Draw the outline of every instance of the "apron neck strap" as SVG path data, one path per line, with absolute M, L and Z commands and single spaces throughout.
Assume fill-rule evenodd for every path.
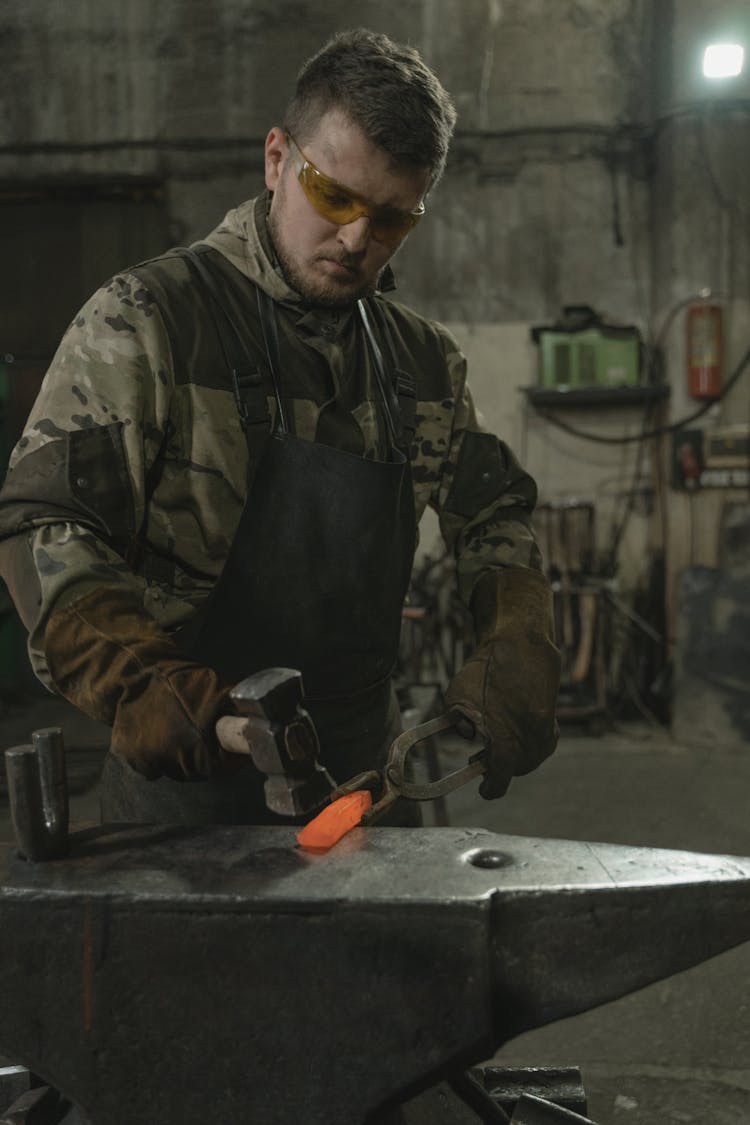
M 227 366 L 231 374 L 234 396 L 241 424 L 251 450 L 264 441 L 272 426 L 262 376 L 255 358 L 247 351 L 237 326 L 220 297 L 217 278 L 210 266 L 210 253 L 198 254 L 193 249 L 185 248 L 180 251 L 201 283 L 209 299 L 207 304 Z M 388 322 L 376 299 L 359 299 L 357 306 L 373 361 L 378 384 L 384 404 L 387 425 L 392 445 L 408 459 L 416 425 L 416 383 L 414 377 L 399 367 L 396 349 Z M 274 432 L 289 432 L 286 412 L 280 391 L 280 354 L 277 323 L 272 299 L 264 290 L 256 286 L 257 303 L 267 362 L 277 406 Z M 375 321 L 379 336 L 385 341 L 386 359 L 376 336 Z
M 373 359 L 378 384 L 384 403 L 387 422 L 393 445 L 408 459 L 416 425 L 416 383 L 414 377 L 398 367 L 398 358 L 391 332 L 384 314 L 375 299 L 359 299 L 358 310 Z M 376 319 L 381 336 L 385 339 L 389 362 L 387 366 L 373 327 Z
M 278 330 L 273 301 L 267 292 L 260 287 L 256 285 L 257 302 L 264 345 L 266 352 L 267 362 L 276 401 L 277 409 L 274 433 L 289 433 L 287 417 L 280 390 L 280 373 L 281 369 Z
M 221 299 L 216 275 L 209 266 L 210 254 L 202 255 L 187 247 L 180 252 L 199 280 L 208 298 L 207 307 L 215 328 L 221 349 L 232 378 L 233 392 L 242 428 L 245 433 L 250 450 L 256 449 L 264 440 L 270 428 L 270 418 L 262 374 L 255 359 L 246 348 L 236 324 Z

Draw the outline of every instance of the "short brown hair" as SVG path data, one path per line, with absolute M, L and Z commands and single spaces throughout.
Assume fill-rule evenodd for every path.
M 362 130 L 371 142 L 386 152 L 398 163 L 430 170 L 431 184 L 435 184 L 443 172 L 457 114 L 451 98 L 415 48 L 395 42 L 383 34 L 359 28 L 338 33 L 319 51 L 304 64 L 298 75 L 295 90 L 286 109 L 285 127 L 301 144 L 313 133 L 321 117 L 330 109 L 340 109 Z

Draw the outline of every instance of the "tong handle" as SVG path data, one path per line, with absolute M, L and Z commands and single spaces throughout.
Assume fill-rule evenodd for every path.
M 485 772 L 486 760 L 484 752 L 486 748 L 486 736 L 484 736 L 482 748 L 473 754 L 466 765 L 437 780 L 423 784 L 407 780 L 405 776 L 405 764 L 408 753 L 418 744 L 434 735 L 456 727 L 465 720 L 465 716 L 456 709 L 411 729 L 398 736 L 392 744 L 383 774 L 383 789 L 381 798 L 363 815 L 361 823 L 365 826 L 375 824 L 398 798 L 403 797 L 415 800 L 430 800 L 449 793 Z
M 470 757 L 466 765 L 434 781 L 422 784 L 406 780 L 405 767 L 407 755 L 419 743 L 443 731 L 455 728 L 461 723 L 466 721 L 466 717 L 456 708 L 448 712 L 402 733 L 392 743 L 384 770 L 380 772 L 376 770 L 362 772 L 336 788 L 330 796 L 332 802 L 357 790 L 369 789 L 380 796 L 362 818 L 361 825 L 366 826 L 376 823 L 399 797 L 415 800 L 431 800 L 451 792 L 484 773 L 486 766 L 486 737 L 480 729 L 479 734 L 482 738 L 482 747 Z
M 477 732 L 482 739 L 482 746 L 469 759 L 467 764 L 441 778 L 422 784 L 409 781 L 405 776 L 405 766 L 408 753 L 421 742 L 443 731 L 455 728 L 467 719 L 459 709 L 452 709 L 446 713 L 403 733 L 393 743 L 385 770 L 386 783 L 398 791 L 398 795 L 411 799 L 422 800 L 433 799 L 448 794 L 486 771 L 486 737 L 481 730 Z

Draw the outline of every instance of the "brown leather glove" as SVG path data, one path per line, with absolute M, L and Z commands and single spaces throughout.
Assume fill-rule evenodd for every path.
M 238 756 L 225 753 L 214 736 L 217 717 L 235 711 L 228 697 L 230 688 L 222 684 L 214 671 L 185 657 L 131 593 L 103 588 L 77 600 L 51 616 L 45 631 L 44 649 L 52 681 L 59 692 L 88 716 L 113 725 L 111 749 L 122 756 L 136 771 L 151 779 L 164 775 L 179 780 L 196 780 L 237 766 Z
M 472 597 L 471 608 L 475 624 L 477 647 L 449 685 L 445 701 L 462 712 L 487 735 L 489 767 L 478 792 L 488 800 L 504 795 L 513 776 L 530 772 L 554 751 L 558 737 L 555 707 L 560 675 L 560 654 L 553 641 L 552 593 L 546 577 L 539 571 L 513 566 L 487 572 L 478 581 Z

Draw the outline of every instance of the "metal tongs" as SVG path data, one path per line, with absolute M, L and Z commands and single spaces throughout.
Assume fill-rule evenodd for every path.
M 366 827 L 377 822 L 400 797 L 416 800 L 432 800 L 446 795 L 484 773 L 486 769 L 486 738 L 477 727 L 474 733 L 482 739 L 482 747 L 470 757 L 466 765 L 440 778 L 424 783 L 418 783 L 408 779 L 406 773 L 408 753 L 418 744 L 440 733 L 467 723 L 466 716 L 455 708 L 447 713 L 409 729 L 397 737 L 392 743 L 383 769 L 362 772 L 336 788 L 331 795 L 331 802 L 359 790 L 368 789 L 378 796 L 369 810 L 364 813 L 360 823 Z

